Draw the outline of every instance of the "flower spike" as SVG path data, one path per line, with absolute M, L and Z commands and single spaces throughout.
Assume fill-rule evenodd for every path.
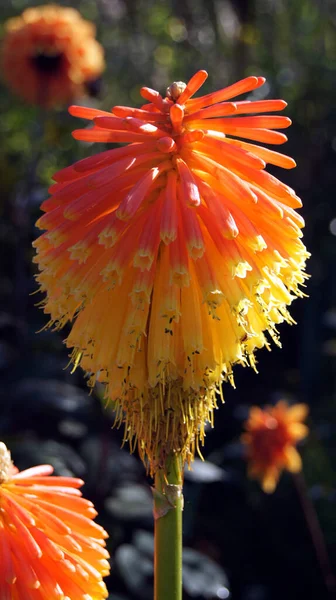
M 114 403 L 117 424 L 125 425 L 125 439 L 137 447 L 151 474 L 164 465 L 166 456 L 175 453 L 189 463 L 204 440 L 206 422 L 213 424 L 213 414 L 223 379 L 234 384 L 233 367 L 237 364 L 256 368 L 255 351 L 273 341 L 279 345 L 278 325 L 284 321 L 293 323 L 287 308 L 295 297 L 303 295 L 301 288 L 305 281 L 305 264 L 308 254 L 301 240 L 303 220 L 295 211 L 302 203 L 291 188 L 266 171 L 268 163 L 291 169 L 295 164 L 293 159 L 257 144 L 261 142 L 281 144 L 288 138 L 276 129 L 290 126 L 290 118 L 272 114 L 286 106 L 283 100 L 234 100 L 238 96 L 263 86 L 264 78 L 251 76 L 218 91 L 199 97 L 194 96 L 206 78 L 206 71 L 200 71 L 186 84 L 177 81 L 169 87 L 165 98 L 151 88 L 142 88 L 141 95 L 148 103 L 139 108 L 116 107 L 109 113 L 81 107 L 70 107 L 71 114 L 94 121 L 93 128 L 74 131 L 75 139 L 128 144 L 83 160 L 57 173 L 50 198 L 41 205 L 45 213 L 37 223 L 45 231 L 35 243 L 39 273 L 37 280 L 46 297 L 44 309 L 57 329 L 70 321 L 72 328 L 66 341 L 75 366 L 79 365 L 89 374 L 89 386 L 98 381 L 106 384 L 106 398 Z

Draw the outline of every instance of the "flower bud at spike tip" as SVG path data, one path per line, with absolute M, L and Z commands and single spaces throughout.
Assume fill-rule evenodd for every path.
M 10 453 L 6 446 L 3 442 L 0 442 L 0 484 L 7 480 L 9 475 L 10 470 L 12 466 L 11 454 Z
M 186 88 L 186 84 L 185 83 L 180 81 L 181 82 L 174 82 L 168 87 L 167 88 L 166 93 L 167 97 L 174 101 L 175 102 L 178 100 L 182 93 Z

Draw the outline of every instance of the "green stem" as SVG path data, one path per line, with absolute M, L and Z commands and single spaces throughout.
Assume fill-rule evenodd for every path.
M 336 595 L 336 578 L 333 571 L 324 537 L 314 505 L 309 495 L 306 483 L 302 472 L 293 474 L 294 483 L 296 488 L 306 521 L 315 549 L 317 557 L 319 563 L 326 587 L 329 593 L 330 599 L 335 599 Z
M 154 532 L 155 540 L 154 563 L 154 600 L 182 600 L 182 514 L 183 506 L 182 483 L 182 463 L 180 457 L 175 455 L 167 458 L 166 468 L 158 471 L 155 476 L 154 501 L 154 517 L 155 521 Z

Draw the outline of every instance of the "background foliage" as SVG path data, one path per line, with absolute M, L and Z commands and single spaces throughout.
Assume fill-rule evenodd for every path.
M 324 533 L 332 563 L 336 567 L 336 406 L 335 402 L 336 322 L 335 242 L 336 218 L 334 205 L 336 133 L 335 129 L 336 11 L 332 0 L 139 0 L 78 0 L 70 3 L 97 24 L 98 38 L 106 50 L 107 69 L 100 83 L 82 103 L 106 109 L 115 104 L 142 105 L 138 89 L 144 84 L 163 91 L 174 80 L 186 80 L 201 67 L 210 73 L 203 92 L 218 89 L 249 74 L 265 75 L 268 81 L 253 97 L 283 98 L 290 103 L 286 112 L 294 121 L 285 151 L 296 159 L 299 168 L 280 175 L 304 199 L 305 239 L 312 256 L 307 269 L 312 276 L 308 286 L 309 298 L 294 303 L 293 312 L 297 327 L 281 326 L 283 349 L 258 352 L 260 374 L 237 367 L 236 390 L 224 387 L 226 403 L 216 415 L 216 430 L 208 432 L 205 450 L 206 463 L 196 462 L 194 471 L 185 475 L 185 599 L 229 598 L 233 600 L 322 599 L 329 598 L 291 477 L 285 474 L 273 496 L 266 496 L 254 482 L 248 482 L 239 438 L 249 405 L 271 403 L 282 397 L 309 403 L 311 435 L 301 449 L 306 481 Z M 101 389 L 89 397 L 82 374 L 69 375 L 62 333 L 47 331 L 35 334 L 47 321 L 35 303 L 41 298 L 30 295 L 35 289 L 31 242 L 37 235 L 34 224 L 54 171 L 101 148 L 72 140 L 70 133 L 79 123 L 62 110 L 39 114 L 37 109 L 24 105 L 3 86 L 0 95 L 1 127 L 0 164 L 1 187 L 0 216 L 1 265 L 0 310 L 0 437 L 12 448 L 15 461 L 20 468 L 51 461 L 58 474 L 74 474 L 87 480 L 85 493 L 97 504 L 101 521 L 111 535 L 112 574 L 109 583 L 112 600 L 150 599 L 152 582 L 152 534 L 151 495 L 141 462 L 120 448 L 121 432 L 110 430 L 114 416 L 101 405 Z M 2 0 L 1 23 L 34 4 L 26 0 Z

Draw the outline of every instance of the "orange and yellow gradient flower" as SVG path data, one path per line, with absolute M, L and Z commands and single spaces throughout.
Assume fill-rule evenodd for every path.
M 248 463 L 248 473 L 249 477 L 257 479 L 261 482 L 262 489 L 267 493 L 272 493 L 275 489 L 282 471 L 287 470 L 294 473 L 299 472 L 302 467 L 301 458 L 295 447 L 297 443 L 308 435 L 308 427 L 302 423 L 308 414 L 308 407 L 304 404 L 296 404 L 289 407 L 286 401 L 280 401 L 274 406 L 268 406 L 263 409 L 254 406 L 250 410 L 249 417 L 245 424 L 246 431 L 241 438 L 246 447 L 246 455 Z
M 137 442 L 142 458 L 148 457 L 152 472 L 165 462 L 166 453 L 177 452 L 189 463 L 203 439 L 206 421 L 213 422 L 213 412 L 223 379 L 233 383 L 233 364 L 255 365 L 254 350 L 268 345 L 271 338 L 278 344 L 277 325 L 284 321 L 293 323 L 286 306 L 302 294 L 298 286 L 305 281 L 304 269 L 307 252 L 301 240 L 303 220 L 294 210 L 302 204 L 293 190 L 265 171 L 267 163 L 290 169 L 296 162 L 284 155 L 238 138 L 281 145 L 287 137 L 274 129 L 289 127 L 289 117 L 255 114 L 262 111 L 271 113 L 287 106 L 283 100 L 230 101 L 234 97 L 258 88 L 266 81 L 261 77 L 249 77 L 222 90 L 191 100 L 207 77 L 206 71 L 198 71 L 186 85 L 180 82 L 171 84 L 164 99 L 156 90 L 142 87 L 141 94 L 148 102 L 139 109 L 117 106 L 110 112 L 74 106 L 69 109 L 72 115 L 93 121 L 93 127 L 77 130 L 73 135 L 77 140 L 128 144 L 80 161 L 55 175 L 50 198 L 41 205 L 44 213 L 36 225 L 45 231 L 36 243 L 40 290 L 47 293 L 43 311 L 51 316 L 50 325 L 58 329 L 70 321 L 73 327 L 66 341 L 68 347 L 73 347 L 72 360 L 88 373 L 91 387 L 97 381 L 106 383 L 106 396 L 117 412 L 117 423 L 125 424 L 125 437 L 133 447 Z
M 84 85 L 100 76 L 104 68 L 104 55 L 102 47 L 95 39 L 95 28 L 92 23 L 84 20 L 77 10 L 51 4 L 25 10 L 21 16 L 9 19 L 5 25 L 5 36 L 3 41 L 2 56 L 3 77 L 14 92 L 30 103 L 46 107 L 67 103 L 84 93 Z
M 75 478 L 50 476 L 54 469 L 49 465 L 42 465 L 20 472 L 13 466 L 9 452 L 4 444 L 0 443 L 0 600 L 101 600 L 109 596 L 102 578 L 109 573 L 108 553 L 105 547 L 106 531 L 92 520 L 97 514 L 91 502 L 82 498 L 79 489 L 84 482 Z

